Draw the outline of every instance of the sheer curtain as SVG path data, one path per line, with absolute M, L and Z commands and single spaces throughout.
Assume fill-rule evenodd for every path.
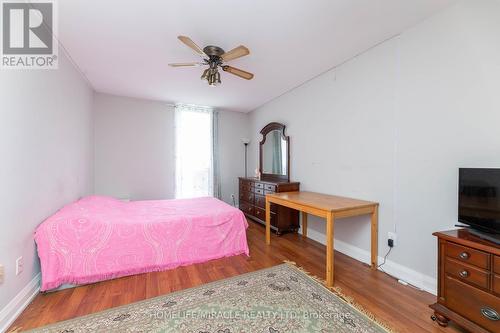
M 175 186 L 176 198 L 188 198 L 208 196 L 212 196 L 218 192 L 214 186 L 214 180 L 217 180 L 216 184 L 218 187 L 218 171 L 214 170 L 214 166 L 218 168 L 218 156 L 213 153 L 217 151 L 217 140 L 213 139 L 217 136 L 217 115 L 211 108 L 182 104 L 177 104 L 175 108 L 175 148 L 176 178 Z
M 213 181 L 213 196 L 219 199 L 222 199 L 221 180 L 220 174 L 219 153 L 219 144 L 218 140 L 219 134 L 219 112 L 214 110 L 212 118 L 212 149 Z

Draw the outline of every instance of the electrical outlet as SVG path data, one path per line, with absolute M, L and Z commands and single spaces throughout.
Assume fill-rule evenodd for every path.
M 20 275 L 23 271 L 24 267 L 24 263 L 22 255 L 21 257 L 17 258 L 16 263 L 16 275 Z
M 394 248 L 397 244 L 397 234 L 392 232 L 388 232 L 388 239 L 392 240 L 392 241 Z
M 0 283 L 1 285 L 4 281 L 4 274 L 5 274 L 4 270 L 4 266 L 2 265 L 0 265 Z

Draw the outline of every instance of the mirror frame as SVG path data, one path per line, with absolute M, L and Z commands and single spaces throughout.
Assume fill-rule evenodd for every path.
M 265 126 L 260 132 L 263 136 L 262 140 L 259 144 L 259 171 L 261 176 L 261 180 L 278 181 L 284 181 L 289 182 L 290 176 L 290 137 L 285 135 L 285 125 L 276 122 L 272 122 Z M 286 175 L 268 174 L 263 173 L 263 144 L 265 143 L 267 134 L 274 130 L 278 130 L 281 132 L 281 136 L 287 143 L 287 149 L 286 154 L 287 166 Z

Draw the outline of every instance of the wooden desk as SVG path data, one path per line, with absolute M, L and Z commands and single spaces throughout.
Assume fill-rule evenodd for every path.
M 270 207 L 271 203 L 288 207 L 302 212 L 302 235 L 307 237 L 307 214 L 318 216 L 326 219 L 326 232 L 327 244 L 326 267 L 326 286 L 331 287 L 334 283 L 334 223 L 336 218 L 341 218 L 371 214 L 371 265 L 372 269 L 377 269 L 378 249 L 378 203 L 348 198 L 311 192 L 298 191 L 300 192 L 287 192 L 271 194 L 266 194 L 266 242 L 269 246 L 271 240 L 270 217 Z

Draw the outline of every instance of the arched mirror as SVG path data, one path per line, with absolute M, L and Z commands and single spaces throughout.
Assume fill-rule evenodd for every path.
M 285 135 L 285 125 L 274 122 L 265 126 L 260 132 L 263 136 L 259 149 L 260 153 L 260 159 L 259 168 L 262 180 L 279 181 L 289 181 L 289 137 Z

